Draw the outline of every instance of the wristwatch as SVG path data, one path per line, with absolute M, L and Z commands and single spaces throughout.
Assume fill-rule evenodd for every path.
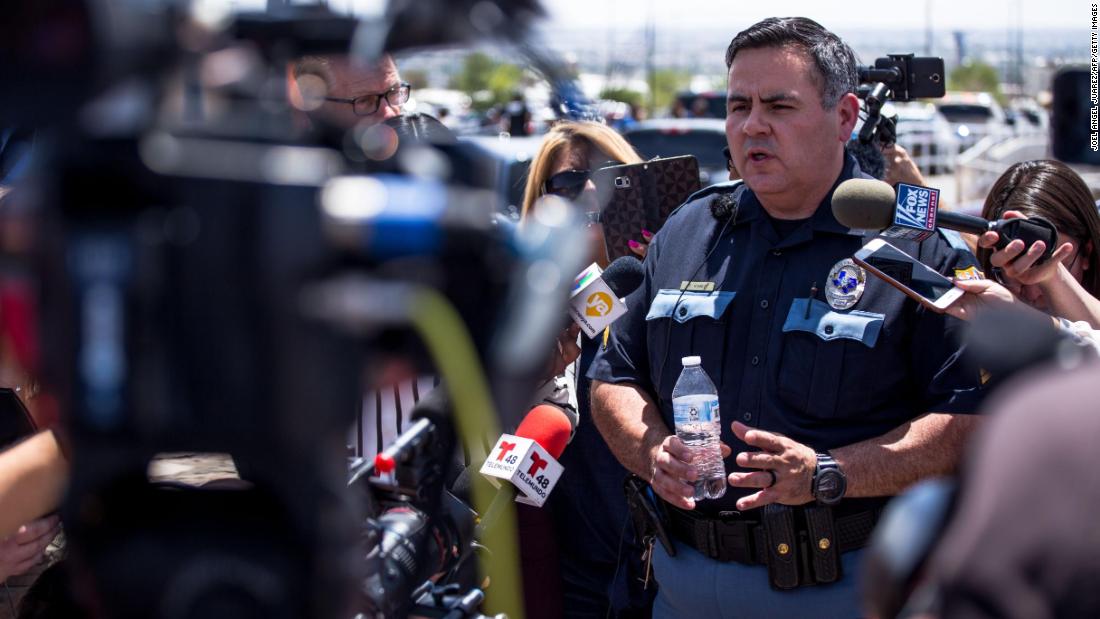
M 817 502 L 822 505 L 829 506 L 837 505 L 844 496 L 846 491 L 847 481 L 837 462 L 828 454 L 818 453 L 817 458 L 817 465 L 812 482 L 812 493 Z

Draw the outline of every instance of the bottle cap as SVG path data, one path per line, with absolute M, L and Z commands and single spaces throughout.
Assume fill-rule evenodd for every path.
M 686 356 L 682 358 L 682 363 L 684 367 L 693 366 L 699 366 L 701 363 L 701 356 Z

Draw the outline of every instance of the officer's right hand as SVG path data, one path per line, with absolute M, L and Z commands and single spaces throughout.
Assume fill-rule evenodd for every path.
M 649 482 L 655 493 L 668 503 L 686 510 L 694 510 L 693 486 L 688 483 L 697 479 L 698 475 L 695 469 L 690 463 L 692 456 L 688 449 L 676 435 L 669 435 L 651 453 L 651 473 Z

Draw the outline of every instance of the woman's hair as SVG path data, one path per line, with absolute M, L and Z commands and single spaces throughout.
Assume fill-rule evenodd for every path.
M 556 159 L 568 149 L 582 148 L 589 154 L 596 148 L 613 159 L 625 164 L 640 163 L 642 159 L 628 142 L 617 132 L 604 124 L 588 121 L 565 121 L 555 125 L 546 135 L 528 170 L 521 214 L 521 219 L 526 218 L 528 212 L 534 203 L 543 193 L 544 184 L 552 172 Z
M 1087 259 L 1088 267 L 1083 277 L 1082 285 L 1092 296 L 1100 296 L 1100 214 L 1088 187 L 1078 174 L 1061 162 L 1050 160 L 1034 160 L 1014 164 L 996 181 L 986 199 L 982 212 L 983 217 L 990 220 L 1000 219 L 1005 211 L 1016 210 L 1027 216 L 1039 216 L 1048 220 L 1062 233 L 1076 240 L 1079 252 L 1090 252 L 1078 259 Z M 991 271 L 990 257 L 992 250 L 978 247 L 977 255 L 983 271 Z M 1091 250 L 1087 246 L 1091 240 Z

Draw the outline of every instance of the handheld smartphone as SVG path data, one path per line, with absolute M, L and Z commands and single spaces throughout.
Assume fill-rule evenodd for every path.
M 937 57 L 917 57 L 912 54 L 889 54 L 888 56 L 876 59 L 873 67 L 860 67 L 860 82 L 885 82 L 892 92 L 891 98 L 897 101 L 909 101 L 922 98 L 937 98 L 945 96 L 946 77 L 944 59 Z
M 645 243 L 641 233 L 643 229 L 656 233 L 672 211 L 684 202 L 693 193 L 700 189 L 699 166 L 695 156 L 686 156 L 656 159 L 640 163 L 606 167 L 593 173 L 592 180 L 595 185 L 600 206 L 600 217 L 609 261 L 625 255 L 636 255 L 629 249 L 629 240 Z
M 853 255 L 853 261 L 862 266 L 875 275 L 883 279 L 924 306 L 941 313 L 964 293 L 949 279 L 880 238 L 875 238 Z

